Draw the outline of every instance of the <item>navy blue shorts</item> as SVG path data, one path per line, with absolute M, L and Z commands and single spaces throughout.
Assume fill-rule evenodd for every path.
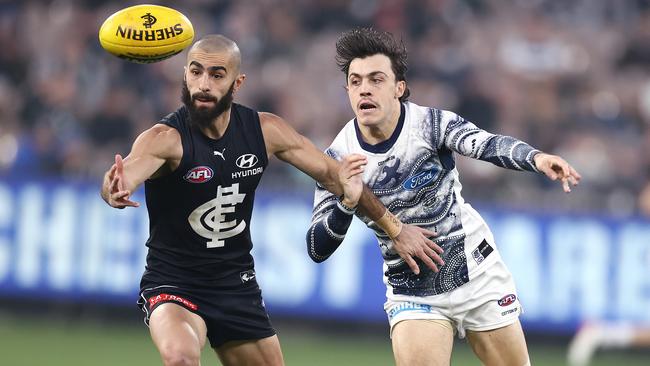
M 207 327 L 207 337 L 212 348 L 216 348 L 229 341 L 254 340 L 266 338 L 277 334 L 271 324 L 261 295 L 261 291 L 254 280 L 243 287 L 225 290 L 221 289 L 217 290 L 210 288 L 184 287 L 142 281 L 138 305 L 145 314 L 145 322 L 148 326 L 150 315 L 157 306 L 164 303 L 174 303 L 202 317 Z

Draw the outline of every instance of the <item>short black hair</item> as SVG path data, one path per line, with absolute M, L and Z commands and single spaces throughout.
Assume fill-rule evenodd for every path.
M 341 71 L 345 72 L 346 78 L 346 84 L 350 65 L 353 60 L 357 58 L 364 58 L 378 54 L 382 54 L 390 58 L 392 71 L 394 72 L 397 81 L 406 81 L 407 63 L 407 52 L 405 47 L 403 41 L 397 42 L 391 33 L 383 31 L 379 31 L 372 28 L 356 28 L 345 32 L 339 37 L 336 43 L 336 61 Z M 407 101 L 410 94 L 408 87 L 406 87 L 403 95 L 399 99 L 401 103 Z

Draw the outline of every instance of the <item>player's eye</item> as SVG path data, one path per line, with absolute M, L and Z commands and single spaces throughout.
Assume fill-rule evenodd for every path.
M 197 69 L 193 69 L 189 71 L 192 73 L 190 74 L 195 75 L 199 75 L 200 73 Z
M 374 78 L 370 80 L 375 84 L 378 84 L 382 82 L 383 80 L 380 78 Z
M 220 79 L 223 78 L 223 75 L 219 74 L 213 74 L 212 77 L 216 79 Z
M 357 86 L 360 84 L 360 80 L 358 79 L 353 79 L 351 80 L 350 81 L 350 85 Z

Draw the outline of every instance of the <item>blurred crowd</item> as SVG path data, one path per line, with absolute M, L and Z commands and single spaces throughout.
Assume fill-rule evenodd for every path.
M 344 89 L 345 79 L 334 63 L 336 36 L 354 26 L 372 26 L 395 33 L 409 49 L 408 81 L 413 102 L 454 111 L 488 131 L 515 136 L 545 151 L 562 155 L 583 175 L 583 182 L 567 199 L 559 185 L 534 174 L 508 171 L 487 163 L 457 158 L 465 197 L 471 202 L 520 209 L 601 213 L 623 217 L 639 214 L 650 216 L 650 2 L 638 0 L 311 0 L 235 0 L 229 1 L 193 0 L 152 2 L 180 9 L 193 23 L 197 38 L 209 33 L 221 33 L 238 42 L 243 54 L 243 71 L 248 77 L 235 101 L 282 116 L 324 150 L 353 114 Z M 100 24 L 112 13 L 135 2 L 54 0 L 50 1 L 0 1 L 0 179 L 52 178 L 97 180 L 110 165 L 115 153 L 127 154 L 134 137 L 180 105 L 180 91 L 185 53 L 156 64 L 140 65 L 121 60 L 101 50 L 97 35 Z M 273 163 L 262 184 L 310 192 L 314 184 L 286 164 Z

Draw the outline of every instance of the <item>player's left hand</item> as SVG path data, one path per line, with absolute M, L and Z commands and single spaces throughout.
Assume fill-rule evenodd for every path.
M 537 169 L 543 173 L 553 181 L 560 179 L 564 192 L 568 193 L 571 192 L 570 186 L 577 186 L 581 179 L 581 175 L 567 162 L 562 158 L 558 156 L 544 153 L 539 153 L 535 155 L 534 160 Z
M 425 265 L 435 272 L 439 271 L 438 265 L 443 266 L 445 263 L 441 256 L 444 250 L 429 238 L 437 236 L 437 233 L 412 225 L 404 224 L 400 233 L 393 240 L 393 248 L 407 264 L 416 275 L 420 273 L 420 269 L 414 258 L 419 258 Z

